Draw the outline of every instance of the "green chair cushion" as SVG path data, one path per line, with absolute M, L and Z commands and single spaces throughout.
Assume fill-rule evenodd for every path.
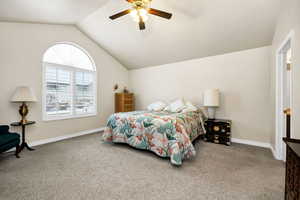
M 7 144 L 14 143 L 16 141 L 20 141 L 20 135 L 16 133 L 8 133 L 6 134 L 1 134 L 0 137 L 0 147 L 5 145 Z
M 3 145 L 0 146 L 0 153 L 7 151 L 10 149 L 11 149 L 17 146 L 20 142 L 20 140 L 15 140 L 10 143 Z

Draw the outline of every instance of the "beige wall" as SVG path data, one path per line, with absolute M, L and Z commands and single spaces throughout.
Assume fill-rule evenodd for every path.
M 293 115 L 292 113 L 293 121 L 293 134 L 295 137 L 300 139 L 300 91 L 300 0 L 284 0 L 282 2 L 280 15 L 278 19 L 276 31 L 274 36 L 272 48 L 271 67 L 270 71 L 271 75 L 271 102 L 272 106 L 271 129 L 271 143 L 275 148 L 275 135 L 276 137 L 275 128 L 275 111 L 276 79 L 276 52 L 277 50 L 291 31 L 294 30 L 295 34 L 294 40 L 292 44 L 293 58 L 293 67 L 292 71 L 293 75 L 292 79 L 293 83 L 293 95 L 292 99 L 293 103 Z
M 181 62 L 160 66 L 129 71 L 130 85 L 136 95 L 137 109 L 145 109 L 148 104 L 158 100 L 170 101 L 180 97 L 190 100 L 198 105 L 202 105 L 202 93 L 205 89 L 214 88 L 219 88 L 222 93 L 221 106 L 217 113 L 217 117 L 233 119 L 233 136 L 234 138 L 251 140 L 270 143 L 270 134 L 269 115 L 270 111 L 269 102 L 269 75 L 270 53 L 270 47 L 264 47 L 262 48 L 254 49 L 212 57 Z
M 73 26 L 32 24 L 0 22 L 0 124 L 6 124 L 20 119 L 17 110 L 19 105 L 10 103 L 9 100 L 16 87 L 20 85 L 27 85 L 32 86 L 40 102 L 30 105 L 31 111 L 28 118 L 37 121 L 37 124 L 28 128 L 28 140 L 32 141 L 70 134 L 80 131 L 103 127 L 107 118 L 113 111 L 113 95 L 112 88 L 115 83 L 119 83 L 121 87 L 128 84 L 128 80 L 137 96 L 137 108 L 143 109 L 150 103 L 156 100 L 170 101 L 179 97 L 184 97 L 200 105 L 202 100 L 202 91 L 208 88 L 220 88 L 223 93 L 222 100 L 222 105 L 217 114 L 218 116 L 233 119 L 233 137 L 271 143 L 274 148 L 275 140 L 275 90 L 276 84 L 275 63 L 276 51 L 282 42 L 291 30 L 295 30 L 295 40 L 293 44 L 293 94 L 293 109 L 294 130 L 298 130 L 300 117 L 300 91 L 300 53 L 300 1 L 296 0 L 282 1 L 281 10 L 274 37 L 272 47 L 266 47 L 206 58 L 192 60 L 137 70 L 129 71 L 129 80 L 128 79 L 128 71 L 117 61 Z M 42 120 L 41 92 L 42 88 L 42 71 L 41 61 L 44 51 L 53 44 L 64 41 L 74 42 L 88 51 L 93 58 L 97 66 L 98 76 L 98 115 L 94 117 L 46 122 Z M 294 131 L 295 138 L 300 138 L 300 132 Z
M 113 100 L 113 85 L 118 82 L 121 87 L 128 84 L 128 71 L 113 58 L 73 26 L 12 23 L 3 23 L 0 23 L 0 120 L 0 124 L 7 124 L 19 120 L 18 109 L 18 104 L 12 104 L 9 101 L 16 87 L 22 85 L 32 86 L 38 98 L 38 103 L 30 104 L 30 112 L 28 119 L 37 121 L 36 125 L 28 127 L 28 142 L 75 133 L 85 130 L 99 128 L 104 126 L 107 118 L 113 111 L 114 107 Z M 79 45 L 89 52 L 96 64 L 98 75 L 98 115 L 93 117 L 55 121 L 42 122 L 42 57 L 47 48 L 58 42 L 65 42 L 63 41 L 73 42 Z

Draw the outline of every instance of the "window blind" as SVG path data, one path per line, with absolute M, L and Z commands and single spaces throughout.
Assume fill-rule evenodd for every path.
M 46 63 L 45 65 L 46 73 L 45 71 L 46 97 L 46 113 L 47 117 L 53 118 L 63 116 L 77 116 L 95 113 L 96 112 L 95 91 L 95 72 L 92 72 L 83 70 L 79 70 L 73 67 L 61 66 L 57 64 Z

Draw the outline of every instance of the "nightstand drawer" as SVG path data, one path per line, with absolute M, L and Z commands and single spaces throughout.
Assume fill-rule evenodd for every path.
M 208 142 L 211 142 L 217 144 L 223 144 L 229 146 L 231 145 L 231 138 L 229 134 L 229 136 L 225 135 L 218 135 L 208 134 L 210 135 L 206 135 L 204 140 Z
M 226 133 L 231 132 L 231 122 L 230 124 L 228 123 L 222 123 L 220 122 L 214 123 L 210 121 L 207 121 L 205 122 L 206 130 L 210 132 L 221 133 Z

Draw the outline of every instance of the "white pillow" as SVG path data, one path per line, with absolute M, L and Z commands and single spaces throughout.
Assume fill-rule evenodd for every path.
M 183 99 L 179 99 L 171 103 L 168 107 L 169 107 L 168 110 L 168 111 L 176 113 L 174 112 L 180 112 L 186 107 L 185 104 L 184 100 Z
M 167 105 L 163 102 L 159 101 L 154 103 L 153 103 L 148 106 L 147 109 L 150 111 L 154 111 L 158 112 L 164 110 Z
M 168 107 L 165 107 L 164 111 L 171 112 L 170 107 L 170 105 L 166 106 Z
M 188 100 L 185 104 L 185 108 L 181 111 L 182 113 L 187 112 L 194 112 L 198 110 L 199 109 L 190 102 Z

